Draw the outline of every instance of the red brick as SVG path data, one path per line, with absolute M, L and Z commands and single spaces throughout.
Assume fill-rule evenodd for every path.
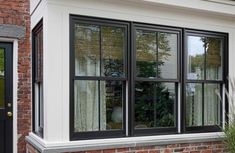
M 164 153 L 172 153 L 172 150 L 170 149 L 166 149 L 165 148 Z
M 149 153 L 160 153 L 160 150 L 149 150 Z
M 85 153 L 101 153 L 103 151 L 99 150 L 94 150 L 90 151 L 86 151 Z
M 116 151 L 119 152 L 125 152 L 129 151 L 129 148 L 117 148 Z
M 102 153 L 115 153 L 117 151 L 114 149 L 107 149 L 102 151 L 104 152 Z
M 202 150 L 201 153 L 212 153 L 212 150 Z

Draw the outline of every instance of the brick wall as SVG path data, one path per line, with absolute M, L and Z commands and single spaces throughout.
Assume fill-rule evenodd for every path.
M 19 77 L 18 84 L 18 120 L 18 126 L 17 124 L 18 132 L 18 153 L 25 153 L 25 136 L 27 135 L 31 128 L 31 82 L 30 77 L 31 73 L 30 62 L 30 26 L 29 3 L 29 0 L 0 0 L 0 24 L 8 24 L 13 25 L 22 26 L 26 28 L 26 33 L 24 37 L 19 40 L 18 45 L 18 79 Z
M 142 147 L 122 148 L 118 148 L 99 150 L 79 151 L 73 153 L 226 153 L 227 151 L 223 142 L 219 141 L 214 141 L 216 142 L 212 142 L 192 143 L 188 143 L 176 144 L 164 145 L 146 146 Z M 38 151 L 34 149 L 33 148 L 29 143 L 27 146 L 27 147 L 30 152 L 28 153 L 38 153 Z M 68 153 L 72 153 L 73 152 L 66 152 Z

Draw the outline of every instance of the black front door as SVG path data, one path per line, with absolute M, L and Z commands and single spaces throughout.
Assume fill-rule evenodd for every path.
M 6 43 L 0 42 L 0 153 L 12 153 L 13 151 L 13 101 L 13 48 L 11 43 Z

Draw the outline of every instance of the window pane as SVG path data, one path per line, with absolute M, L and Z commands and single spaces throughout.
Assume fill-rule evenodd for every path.
M 102 75 L 105 76 L 120 77 L 125 75 L 124 72 L 124 58 L 126 42 L 125 39 L 125 30 L 124 28 L 110 27 L 103 27 L 101 28 L 102 44 L 102 54 L 103 58 L 102 65 Z
M 146 128 L 167 127 L 174 127 L 175 125 L 175 100 L 176 102 L 175 84 L 173 83 L 166 83 L 146 82 L 136 82 L 135 91 L 135 127 L 136 129 L 141 128 Z
M 76 80 L 74 87 L 74 115 L 74 124 L 75 132 L 97 131 L 104 130 L 123 129 L 123 88 L 124 86 L 122 81 L 96 81 Z
M 186 87 L 186 126 L 201 126 L 202 124 L 202 90 L 202 84 L 188 83 Z
M 163 33 L 159 33 L 158 36 L 158 57 L 159 64 L 158 69 L 158 76 L 161 78 L 177 78 L 177 52 L 178 48 L 177 41 L 177 35 L 175 34 Z
M 220 123 L 220 107 L 221 103 L 218 94 L 222 93 L 220 91 L 220 85 L 218 84 L 205 84 L 204 87 L 205 95 L 207 96 L 204 96 L 204 125 L 219 125 Z
M 205 51 L 204 47 L 205 49 L 204 41 L 205 43 L 205 38 L 203 37 L 192 36 L 188 36 L 187 49 L 188 58 L 187 65 L 187 79 L 198 80 L 203 80 L 204 78 L 204 71 Z
M 157 53 L 156 32 L 147 31 L 141 30 L 137 30 L 136 33 L 136 73 L 137 77 L 156 77 L 157 75 L 157 63 L 158 65 L 157 58 Z
M 74 86 L 74 124 L 75 132 L 92 131 L 98 131 L 99 129 L 99 90 L 98 81 L 92 81 L 76 80 Z
M 213 38 L 207 38 L 206 53 L 206 79 L 209 80 L 221 80 L 222 78 L 222 60 L 221 62 L 222 56 L 222 49 L 223 51 L 222 41 L 221 39 Z
M 35 53 L 35 81 L 39 82 L 43 81 L 43 30 L 41 27 L 40 29 L 37 33 L 33 34 L 35 35 L 34 39 L 35 43 L 35 51 L 34 49 Z
M 4 49 L 0 48 L 0 108 L 4 108 L 5 106 L 5 91 L 4 93 L 5 89 L 5 75 L 4 77 L 5 69 L 5 57 L 4 53 L 5 55 L 4 51 L 5 53 Z
M 75 47 L 74 45 L 75 55 L 75 75 L 78 76 L 100 76 L 100 30 L 99 26 L 94 25 L 82 24 L 75 24 L 75 30 L 74 37 L 75 35 L 74 41 Z
M 101 125 L 101 130 L 107 130 L 118 129 L 122 129 L 123 127 L 123 98 L 124 100 L 123 93 L 123 89 L 124 85 L 122 81 L 100 81 L 100 93 L 101 91 L 100 100 L 100 117 L 102 118 L 100 118 L 102 126 Z

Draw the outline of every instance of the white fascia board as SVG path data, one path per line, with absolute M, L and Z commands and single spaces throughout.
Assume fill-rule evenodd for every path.
M 187 10 L 203 12 L 207 13 L 216 14 L 220 15 L 225 16 L 235 17 L 235 7 L 235 2 L 232 3 L 219 3 L 215 0 L 122 0 L 125 1 L 130 1 L 134 3 L 144 3 L 150 5 L 159 5 L 177 8 L 181 9 L 185 9 Z M 234 3 L 234 5 L 232 5 L 233 3 Z

